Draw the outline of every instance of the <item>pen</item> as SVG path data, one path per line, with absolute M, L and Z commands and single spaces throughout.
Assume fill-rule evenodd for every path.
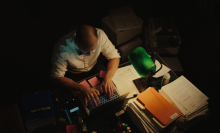
M 72 123 L 70 118 L 66 109 L 64 109 L 64 111 L 67 117 L 67 121 L 68 120 L 70 125 L 72 125 Z

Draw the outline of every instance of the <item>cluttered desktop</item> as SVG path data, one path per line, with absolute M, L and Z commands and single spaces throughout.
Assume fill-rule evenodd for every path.
M 149 54 L 145 53 L 141 55 L 147 54 L 148 60 L 150 63 L 151 71 L 141 71 L 140 64 L 135 66 L 131 58 L 130 61 L 120 65 L 115 74 L 112 80 L 115 86 L 116 90 L 111 99 L 108 99 L 104 93 L 99 96 L 100 102 L 96 107 L 91 105 L 87 100 L 89 106 L 85 106 L 85 101 L 82 93 L 64 89 L 62 90 L 56 90 L 50 93 L 50 91 L 27 93 L 23 95 L 24 101 L 26 104 L 31 95 L 34 102 L 33 96 L 36 100 L 38 95 L 42 101 L 46 100 L 42 106 L 49 107 L 47 111 L 43 109 L 31 114 L 33 116 L 26 115 L 25 124 L 28 132 L 31 132 L 46 131 L 74 133 L 112 133 L 143 132 L 141 133 L 150 132 L 169 132 L 174 131 L 178 124 L 178 123 L 190 121 L 198 116 L 204 115 L 208 110 L 208 97 L 207 97 L 187 79 L 183 76 L 177 77 L 174 73 L 157 54 L 153 53 Z M 105 76 L 104 72 L 102 70 L 97 74 L 78 82 L 81 84 L 99 89 L 100 84 Z M 194 99 L 190 99 L 186 102 L 183 101 L 183 95 L 190 96 L 194 95 Z M 33 119 L 40 116 L 40 114 L 44 114 L 42 118 L 38 121 Z M 143 50 L 142 47 L 136 50 Z M 140 51 L 136 51 L 137 53 L 141 53 Z M 46 118 L 45 113 L 48 113 Z M 45 125 L 50 125 L 49 127 Z

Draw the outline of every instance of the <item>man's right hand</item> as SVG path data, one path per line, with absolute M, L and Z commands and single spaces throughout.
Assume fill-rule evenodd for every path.
M 86 106 L 88 106 L 87 99 L 89 99 L 89 101 L 93 109 L 94 105 L 92 103 L 91 98 L 94 102 L 95 106 L 99 105 L 97 104 L 100 103 L 98 95 L 100 95 L 99 91 L 94 88 L 89 87 L 85 86 L 81 88 L 81 90 L 83 93 L 85 98 L 85 102 Z

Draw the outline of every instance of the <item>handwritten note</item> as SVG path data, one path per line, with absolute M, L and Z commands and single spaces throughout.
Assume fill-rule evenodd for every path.
M 93 87 L 99 84 L 101 82 L 95 77 L 92 78 L 87 81 L 93 86 L 91 87 Z
M 104 78 L 105 78 L 106 74 L 106 71 L 102 71 L 101 69 L 99 77 Z
M 83 81 L 78 84 L 81 84 L 85 86 L 90 87 L 90 86 L 86 80 Z M 74 96 L 76 96 L 80 93 L 82 92 L 80 91 L 71 90 L 71 92 L 72 92 Z
M 90 87 L 90 86 L 86 80 L 83 80 L 83 81 L 78 84 L 81 84 L 85 86 Z

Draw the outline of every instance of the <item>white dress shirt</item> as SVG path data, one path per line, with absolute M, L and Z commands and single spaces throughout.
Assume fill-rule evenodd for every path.
M 99 56 L 101 52 L 108 60 L 115 58 L 120 58 L 118 51 L 112 43 L 108 38 L 104 31 L 98 28 L 96 28 L 98 36 L 97 48 L 93 51 L 92 55 L 80 54 L 79 53 L 79 49 L 77 45 L 76 45 L 74 41 L 75 33 L 77 31 L 73 31 L 62 37 L 55 45 L 53 52 L 51 61 L 52 61 L 51 77 L 54 78 L 60 77 L 64 77 L 66 71 L 77 74 L 82 72 L 86 72 L 92 69 L 95 64 L 97 63 L 97 59 Z

